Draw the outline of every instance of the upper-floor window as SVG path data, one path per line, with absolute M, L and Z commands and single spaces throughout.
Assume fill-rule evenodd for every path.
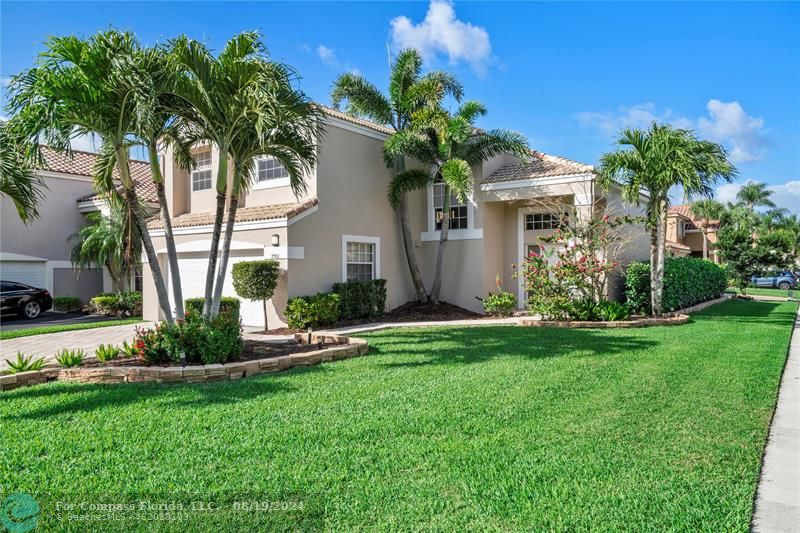
M 193 169 L 191 173 L 192 191 L 200 191 L 210 189 L 212 185 L 211 158 L 211 150 L 207 150 L 193 155 Z
M 468 209 L 466 203 L 459 202 L 457 195 L 451 192 L 450 196 L 449 225 L 449 229 L 468 229 Z M 433 201 L 435 229 L 442 230 L 443 209 L 445 196 L 445 183 L 439 178 L 433 185 Z
M 697 231 L 698 229 L 696 225 L 692 222 L 687 220 L 684 224 L 684 231 Z
M 286 169 L 276 158 L 270 156 L 257 160 L 257 181 L 262 182 L 289 177 L 289 173 Z
M 559 228 L 567 224 L 569 219 L 569 214 L 565 212 L 561 214 L 553 213 L 541 213 L 527 214 L 525 218 L 525 230 L 550 230 Z

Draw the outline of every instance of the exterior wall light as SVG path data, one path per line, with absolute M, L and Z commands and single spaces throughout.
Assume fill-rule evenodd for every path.
M 271 237 L 271 243 L 273 247 L 278 247 L 280 244 L 280 238 L 279 234 L 272 234 Z

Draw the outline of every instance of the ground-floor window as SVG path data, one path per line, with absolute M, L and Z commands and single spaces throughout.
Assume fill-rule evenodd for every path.
M 380 240 L 376 237 L 350 236 L 343 236 L 343 281 L 367 281 L 379 278 L 379 268 Z

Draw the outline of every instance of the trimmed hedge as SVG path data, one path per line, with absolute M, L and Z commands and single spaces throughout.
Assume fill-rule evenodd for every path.
M 73 311 L 77 311 L 81 309 L 82 303 L 80 299 L 76 297 L 68 296 L 62 296 L 58 297 L 53 297 L 53 306 L 55 310 L 60 311 L 69 312 Z
M 139 316 L 142 312 L 142 293 L 137 291 L 126 291 L 122 292 L 107 292 L 101 293 L 90 300 L 90 304 L 94 312 L 107 315 L 127 314 Z
M 238 318 L 240 313 L 240 300 L 235 297 L 229 297 L 223 296 L 220 301 L 220 314 L 224 314 L 233 313 L 234 316 Z M 185 311 L 188 313 L 192 311 L 202 315 L 205 298 L 201 297 L 185 299 L 184 303 Z
M 725 291 L 727 284 L 727 275 L 724 268 L 707 260 L 691 257 L 665 258 L 663 306 L 665 312 L 677 310 L 717 298 Z M 628 304 L 634 312 L 650 314 L 650 266 L 646 263 L 631 263 L 627 268 L 625 280 L 625 294 Z
M 340 312 L 340 296 L 335 293 L 319 293 L 313 296 L 302 296 L 293 298 L 289 300 L 284 314 L 289 328 L 298 329 L 317 328 L 334 324 L 339 320 Z
M 381 315 L 385 312 L 386 298 L 386 280 L 382 279 L 342 282 L 333 284 L 333 293 L 338 294 L 339 298 L 339 320 L 370 319 Z

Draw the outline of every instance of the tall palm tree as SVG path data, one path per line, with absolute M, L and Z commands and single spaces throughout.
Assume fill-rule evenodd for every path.
M 749 209 L 752 211 L 759 207 L 775 208 L 775 204 L 770 198 L 772 193 L 764 183 L 750 182 L 743 185 L 737 194 L 737 199 Z
M 269 60 L 259 32 L 245 32 L 231 38 L 216 58 L 203 43 L 182 36 L 171 42 L 171 50 L 184 76 L 179 77 L 174 92 L 186 105 L 178 105 L 176 109 L 182 125 L 185 143 L 189 146 L 203 142 L 213 143 L 220 150 L 216 182 L 216 208 L 205 288 L 204 316 L 212 319 L 218 312 L 233 228 L 239 197 L 251 177 L 253 158 L 263 154 L 272 154 L 285 165 L 290 174 L 290 183 L 294 194 L 299 195 L 306 191 L 305 173 L 316 160 L 314 144 L 319 133 L 317 111 L 302 93 L 292 88 L 292 72 L 283 65 Z M 219 250 L 226 203 L 230 203 L 221 260 Z M 229 191 L 229 165 L 234 170 Z
M 422 109 L 415 113 L 410 128 L 396 133 L 385 143 L 385 156 L 388 161 L 404 154 L 424 164 L 428 169 L 414 169 L 398 174 L 391 183 L 389 197 L 393 206 L 398 206 L 401 197 L 408 192 L 438 181 L 443 184 L 443 203 L 439 244 L 435 266 L 434 279 L 428 301 L 433 305 L 439 305 L 444 261 L 450 226 L 451 196 L 456 196 L 460 202 L 466 202 L 471 195 L 474 180 L 473 167 L 503 153 L 511 153 L 523 159 L 527 158 L 529 151 L 527 140 L 520 133 L 499 129 L 484 132 L 474 126 L 475 119 L 486 114 L 486 108 L 478 101 L 467 101 L 460 106 L 456 113 L 451 114 L 440 107 Z
M 698 223 L 698 227 L 703 237 L 703 258 L 708 260 L 708 231 L 711 221 L 719 220 L 724 210 L 723 204 L 711 199 L 701 199 L 690 204 L 689 208 L 691 213 Z
M 341 74 L 334 83 L 331 92 L 332 106 L 338 109 L 345 100 L 348 113 L 366 118 L 391 128 L 396 132 L 404 131 L 410 126 L 413 114 L 422 108 L 439 106 L 444 97 L 449 95 L 460 101 L 464 90 L 456 78 L 449 73 L 438 71 L 422 74 L 422 58 L 418 50 L 408 49 L 400 52 L 391 65 L 388 94 L 384 94 L 374 85 L 360 75 L 349 73 Z M 398 214 L 405 253 L 418 303 L 424 303 L 428 298 L 416 255 L 409 217 L 408 196 L 404 193 L 399 195 L 393 205 Z M 387 161 L 387 165 L 394 166 L 395 174 L 405 172 L 405 159 L 400 156 Z
M 38 158 L 38 151 L 29 146 L 23 141 L 16 139 L 12 131 L 14 125 L 6 121 L 0 121 L 0 195 L 9 198 L 13 203 L 21 220 L 27 224 L 39 217 L 38 204 L 43 197 L 43 191 L 46 187 L 43 179 L 34 173 L 35 162 Z
M 721 180 L 731 181 L 736 172 L 735 168 L 727 159 L 727 153 L 723 147 L 714 143 L 697 139 L 692 131 L 654 123 L 646 130 L 624 129 L 615 143 L 622 149 L 602 155 L 597 171 L 599 183 L 607 189 L 614 183 L 622 184 L 624 199 L 634 204 L 640 204 L 642 190 L 650 193 L 646 204 L 647 224 L 650 231 L 651 291 L 652 312 L 657 315 L 662 314 L 663 285 L 666 248 L 666 228 L 670 189 L 676 185 L 681 185 L 686 196 L 712 196 L 715 185 Z
M 131 211 L 119 197 L 112 200 L 109 217 L 96 212 L 87 214 L 88 224 L 82 227 L 72 238 L 75 244 L 71 251 L 72 265 L 79 269 L 88 268 L 93 264 L 105 265 L 116 287 L 123 287 L 127 285 L 141 257 L 141 237 L 131 215 Z
M 228 148 L 233 170 L 232 186 L 225 230 L 213 296 L 211 317 L 218 313 L 229 256 L 234 224 L 240 196 L 255 182 L 257 159 L 264 156 L 274 157 L 287 171 L 292 189 L 298 193 L 306 189 L 305 179 L 318 161 L 317 142 L 323 134 L 320 109 L 303 93 L 293 88 L 293 72 L 281 64 L 271 63 L 266 66 L 269 74 L 262 77 L 262 89 L 269 94 L 262 98 L 254 98 L 245 118 L 241 120 Z
M 103 140 L 94 170 L 95 189 L 110 196 L 121 184 L 123 198 L 132 211 L 132 218 L 140 234 L 154 280 L 159 303 L 166 320 L 171 323 L 174 319 L 158 258 L 146 228 L 147 213 L 143 211 L 130 173 L 129 151 L 133 142 L 130 137 L 136 126 L 137 94 L 125 80 L 128 72 L 120 67 L 123 58 L 135 56 L 142 49 L 132 33 L 108 30 L 84 40 L 74 36 L 49 38 L 37 66 L 11 78 L 9 107 L 33 144 L 47 144 L 58 151 L 69 152 L 71 137 L 96 133 Z

